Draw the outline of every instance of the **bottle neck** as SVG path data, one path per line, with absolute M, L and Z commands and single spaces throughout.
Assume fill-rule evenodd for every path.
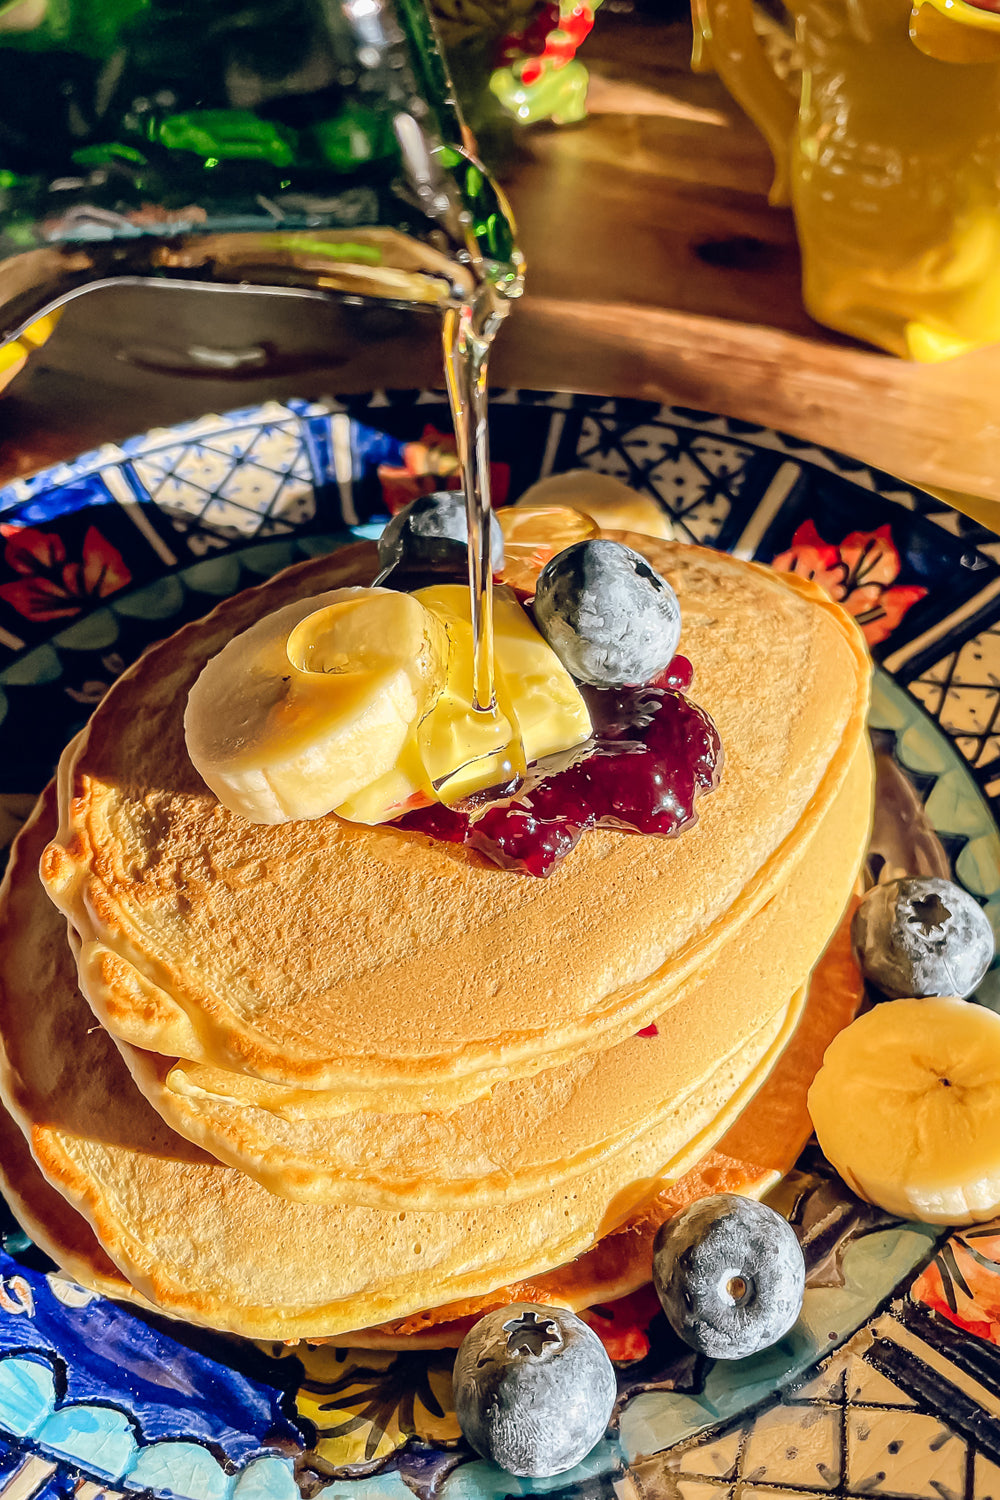
M 518 295 L 523 271 L 508 207 L 480 165 L 468 154 L 453 88 L 423 0 L 285 0 L 277 28 L 271 5 L 257 28 L 231 0 L 157 0 L 138 10 L 132 0 L 112 4 L 100 49 L 81 23 L 93 0 L 61 0 L 62 32 L 47 22 L 27 32 L 0 32 L 0 343 L 14 337 L 38 314 L 103 281 L 160 278 L 387 300 L 402 306 L 458 307 L 467 303 L 476 286 L 493 285 L 504 299 Z M 46 104 L 50 127 L 34 134 L 23 126 L 28 86 L 35 107 Z M 205 46 L 194 47 L 195 12 Z M 67 38 L 81 49 L 67 65 Z

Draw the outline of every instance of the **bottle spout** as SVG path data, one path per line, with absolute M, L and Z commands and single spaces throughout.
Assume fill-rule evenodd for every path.
M 506 201 L 474 158 L 424 0 L 281 0 L 260 10 L 259 22 L 229 0 L 110 0 L 96 11 L 91 0 L 0 2 L 0 345 L 16 337 L 34 318 L 98 282 L 141 278 L 297 291 L 438 309 L 468 304 L 474 286 L 489 285 L 508 300 L 520 291 L 522 265 Z

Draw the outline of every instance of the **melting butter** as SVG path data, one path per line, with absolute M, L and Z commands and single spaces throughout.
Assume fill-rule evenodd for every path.
M 377 824 L 395 816 L 419 796 L 451 802 L 524 775 L 529 763 L 584 743 L 592 733 L 588 708 L 574 681 L 536 629 L 518 600 L 509 590 L 495 589 L 493 604 L 495 686 L 498 712 L 495 719 L 475 713 L 469 695 L 475 647 L 468 588 L 457 585 L 437 585 L 417 591 L 413 597 L 444 625 L 449 644 L 446 681 L 434 704 L 412 733 L 394 768 L 336 809 L 340 815 L 352 821 Z M 515 759 L 511 746 L 520 743 L 524 752 Z

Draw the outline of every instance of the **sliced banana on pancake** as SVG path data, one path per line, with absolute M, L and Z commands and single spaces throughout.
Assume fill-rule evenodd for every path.
M 449 646 L 442 622 L 410 595 L 384 590 L 352 587 L 297 601 L 268 615 L 233 640 L 208 662 L 190 691 L 184 721 L 188 752 L 196 769 L 225 806 L 256 824 L 320 817 L 393 768 L 416 722 L 426 713 L 446 682 Z
M 493 607 L 498 706 L 494 716 L 472 709 L 473 643 L 469 591 L 462 585 L 438 585 L 414 595 L 376 588 L 350 587 L 297 601 L 268 615 L 234 638 L 207 663 L 190 691 L 183 720 L 188 752 L 195 767 L 225 807 L 254 823 L 277 824 L 336 812 L 352 821 L 375 825 L 399 814 L 409 803 L 435 800 L 447 782 L 449 801 L 524 772 L 529 761 L 579 745 L 590 733 L 590 718 L 580 691 L 513 595 L 498 591 Z

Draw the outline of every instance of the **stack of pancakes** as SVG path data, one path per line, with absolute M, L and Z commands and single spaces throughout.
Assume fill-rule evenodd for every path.
M 720 787 L 699 802 L 699 822 L 676 840 L 592 830 L 548 880 L 501 870 L 418 834 L 348 824 L 334 816 L 276 826 L 251 825 L 219 804 L 189 763 L 181 725 L 188 691 L 203 667 L 237 632 L 289 601 L 373 578 L 374 549 L 357 546 L 297 567 L 233 599 L 146 654 L 105 697 L 16 843 L 0 899 L 0 1162 L 8 1198 L 34 1237 L 81 1282 L 208 1326 L 263 1338 L 391 1341 L 417 1331 L 453 1343 L 468 1316 L 516 1295 L 583 1306 L 643 1283 L 655 1224 L 686 1194 L 722 1186 L 762 1192 L 793 1159 L 805 1133 L 803 1097 L 828 1037 L 853 1014 L 859 990 L 842 937 L 809 994 L 809 977 L 850 901 L 870 829 L 871 771 L 865 728 L 870 665 L 855 624 L 814 587 L 711 552 L 627 535 L 676 589 L 684 615 L 680 650 L 694 662 L 693 696 L 716 720 L 726 756 Z

